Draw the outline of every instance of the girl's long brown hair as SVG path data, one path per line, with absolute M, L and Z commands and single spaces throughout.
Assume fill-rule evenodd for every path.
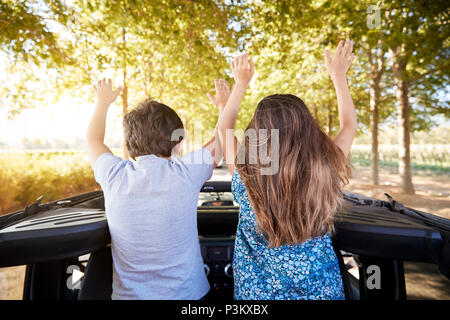
M 248 196 L 255 213 L 258 227 L 268 241 L 270 246 L 275 247 L 283 245 L 301 243 L 310 238 L 319 236 L 333 231 L 333 219 L 336 212 L 342 203 L 342 187 L 347 184 L 350 173 L 350 164 L 345 155 L 321 129 L 302 100 L 294 95 L 279 94 L 269 96 L 260 101 L 253 117 L 247 129 L 254 129 L 258 135 L 256 148 L 266 147 L 270 155 L 270 139 L 260 139 L 259 129 L 279 129 L 279 169 L 277 173 L 272 175 L 261 175 L 261 169 L 264 165 L 257 161 L 256 165 L 248 163 L 249 151 L 254 149 L 251 139 L 245 139 L 238 153 L 238 158 L 245 159 L 245 163 L 236 164 L 237 169 L 246 187 Z

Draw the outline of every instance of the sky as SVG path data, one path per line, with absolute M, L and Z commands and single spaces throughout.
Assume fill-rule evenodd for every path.
M 20 148 L 24 139 L 32 140 L 37 139 L 50 141 L 55 140 L 63 140 L 67 142 L 72 142 L 77 140 L 84 139 L 90 118 L 95 106 L 91 103 L 79 103 L 70 97 L 63 96 L 58 103 L 37 109 L 26 109 L 12 119 L 8 119 L 8 114 L 5 108 L 0 108 L 0 141 L 7 144 L 12 147 Z M 122 133 L 120 116 L 122 110 L 116 101 L 109 109 L 107 121 L 106 140 L 113 141 L 121 140 Z
M 10 149 L 23 148 L 23 139 L 33 140 L 37 139 L 50 142 L 58 140 L 70 143 L 77 141 L 84 140 L 88 124 L 95 107 L 94 103 L 88 101 L 93 99 L 94 93 L 92 89 L 92 95 L 91 99 L 87 96 L 83 97 L 73 97 L 68 94 L 60 96 L 58 100 L 54 103 L 45 103 L 37 108 L 24 109 L 18 114 L 11 119 L 8 113 L 8 106 L 0 104 L 0 147 L 6 144 Z M 120 97 L 109 109 L 107 120 L 106 141 L 113 142 L 120 145 L 122 138 L 121 116 L 122 112 L 121 101 Z M 8 60 L 4 54 L 0 54 L 0 85 L 7 86 L 15 80 L 15 75 L 8 72 L 7 66 Z M 42 70 L 37 70 L 38 78 L 42 80 L 41 83 L 36 83 L 36 90 L 42 90 L 42 84 L 47 85 L 45 81 L 47 77 L 42 74 Z M 101 77 L 112 77 L 112 72 L 106 72 L 98 76 Z M 84 145 L 79 147 L 84 149 Z

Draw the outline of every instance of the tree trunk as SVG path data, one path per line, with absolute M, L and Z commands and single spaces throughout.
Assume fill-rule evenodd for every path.
M 379 186 L 379 165 L 378 142 L 378 111 L 380 92 L 380 88 L 378 79 L 373 79 L 371 76 L 370 83 L 370 118 L 371 144 L 371 171 L 372 183 Z
M 385 70 L 385 64 L 384 51 L 370 48 L 368 47 L 367 54 L 369 62 L 370 88 L 370 120 L 371 144 L 371 173 L 372 183 L 379 186 L 379 164 L 378 141 L 379 108 L 381 91 L 381 82 L 382 76 Z
M 402 191 L 409 194 L 414 194 L 414 187 L 412 181 L 411 159 L 410 154 L 410 107 L 408 98 L 409 92 L 409 83 L 405 80 L 404 75 L 406 68 L 406 62 L 402 58 L 395 54 L 393 55 L 394 63 L 393 67 L 395 86 L 396 84 L 396 99 L 398 111 L 398 119 L 399 133 L 398 137 L 399 141 L 399 175 L 400 173 Z

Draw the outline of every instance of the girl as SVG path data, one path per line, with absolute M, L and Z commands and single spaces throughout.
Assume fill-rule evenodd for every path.
M 236 238 L 233 264 L 236 299 L 345 299 L 337 257 L 333 250 L 330 234 L 333 229 L 333 218 L 342 201 L 342 188 L 351 172 L 347 158 L 356 132 L 356 115 L 345 76 L 354 58 L 351 41 L 340 42 L 333 57 L 325 51 L 325 64 L 336 89 L 341 130 L 333 140 L 323 133 L 301 99 L 293 95 L 279 94 L 269 96 L 260 101 L 246 132 L 256 132 L 256 140 L 246 134 L 243 145 L 239 146 L 233 132 L 240 102 L 254 72 L 253 62 L 245 55 L 236 58 L 231 65 L 235 81 L 235 85 L 219 121 L 219 134 L 227 166 L 232 174 L 232 192 L 240 207 L 239 221 Z M 267 158 L 249 162 L 262 147 L 268 150 L 269 157 L 279 162 L 278 170 L 272 174 L 262 174 Z M 278 129 L 278 141 L 262 135 L 272 129 Z

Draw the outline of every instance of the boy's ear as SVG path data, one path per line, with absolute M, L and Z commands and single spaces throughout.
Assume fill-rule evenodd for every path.
M 181 140 L 173 149 L 172 157 L 173 156 L 180 156 L 182 154 L 183 144 L 183 140 Z

